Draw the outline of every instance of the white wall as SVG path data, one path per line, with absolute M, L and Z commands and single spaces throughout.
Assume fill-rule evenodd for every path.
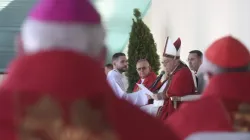
M 230 34 L 240 39 L 245 44 L 250 48 L 250 0 L 152 0 L 152 5 L 148 14 L 144 20 L 150 28 L 155 40 L 157 44 L 157 48 L 160 54 L 162 54 L 165 42 L 166 37 L 169 36 L 174 40 L 178 37 L 181 37 L 182 41 L 182 50 L 181 55 L 183 60 L 186 60 L 189 51 L 193 49 L 198 49 L 203 51 L 216 39 L 225 35 Z

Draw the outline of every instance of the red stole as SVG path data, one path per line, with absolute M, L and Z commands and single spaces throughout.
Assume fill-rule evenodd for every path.
M 153 72 L 149 73 L 149 74 L 144 80 L 142 84 L 146 87 L 147 88 L 148 88 L 152 85 L 155 80 L 156 80 L 157 76 L 154 72 Z M 141 79 L 139 79 L 137 83 L 134 87 L 133 92 L 135 92 L 139 90 L 140 88 L 138 86 L 137 84 L 138 84 L 141 84 Z M 161 83 L 160 81 L 154 89 L 148 89 L 153 92 L 154 91 L 159 88 L 159 87 L 161 84 Z

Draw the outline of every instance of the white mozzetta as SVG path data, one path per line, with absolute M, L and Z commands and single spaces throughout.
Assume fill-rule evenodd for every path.
M 99 55 L 100 52 L 104 45 L 105 32 L 101 24 L 93 25 L 84 24 L 80 24 L 49 22 L 43 22 L 31 19 L 27 19 L 24 23 L 21 30 L 25 53 L 34 53 L 43 50 L 70 50 L 80 52 L 94 56 Z

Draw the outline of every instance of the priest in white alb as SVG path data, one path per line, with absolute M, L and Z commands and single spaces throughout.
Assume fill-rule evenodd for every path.
M 112 62 L 113 66 L 114 69 L 109 72 L 107 76 L 107 79 L 109 83 L 116 95 L 116 96 L 120 98 L 128 101 L 133 104 L 138 106 L 142 106 L 148 104 L 149 97 L 148 93 L 149 94 L 146 90 L 140 90 L 136 92 L 131 93 L 127 93 L 128 84 L 127 77 L 123 74 L 126 70 L 127 72 L 127 67 L 128 65 L 126 55 L 123 53 L 115 53 L 112 58 Z

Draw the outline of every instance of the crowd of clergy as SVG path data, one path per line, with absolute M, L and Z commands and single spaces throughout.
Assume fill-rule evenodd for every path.
M 128 81 L 124 74 L 128 67 L 127 56 L 123 53 L 115 53 L 112 58 L 112 64 L 105 64 L 107 50 L 105 43 L 106 34 L 100 15 L 89 0 L 39 0 L 31 10 L 20 29 L 20 33 L 16 39 L 17 55 L 9 64 L 7 74 L 1 83 L 0 88 L 0 140 L 153 140 L 250 140 L 250 57 L 248 48 L 238 39 L 232 35 L 219 38 L 210 44 L 206 51 L 193 50 L 189 52 L 187 62 L 183 62 L 180 58 L 183 38 L 179 38 L 173 41 L 167 36 L 162 57 L 162 63 L 164 70 L 158 75 L 152 71 L 151 66 L 147 59 L 139 59 L 136 64 L 136 69 L 140 78 L 135 85 L 132 93 L 127 93 Z

